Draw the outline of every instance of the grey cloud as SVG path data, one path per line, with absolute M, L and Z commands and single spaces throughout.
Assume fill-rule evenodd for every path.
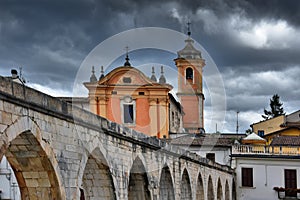
M 276 47 L 276 42 L 270 49 L 250 47 L 244 44 L 238 39 L 239 30 L 247 25 L 237 23 L 235 31 L 227 27 L 231 18 L 240 16 L 248 20 L 252 27 L 262 21 L 273 22 L 286 21 L 289 28 L 294 28 L 292 34 L 300 34 L 299 18 L 300 12 L 300 0 L 275 0 L 269 1 L 251 0 L 196 0 L 163 1 L 159 0 L 148 1 L 142 0 L 113 1 L 107 0 L 96 1 L 90 0 L 61 1 L 57 0 L 49 1 L 27 1 L 23 3 L 12 0 L 2 0 L 0 4 L 0 67 L 2 72 L 5 67 L 9 72 L 11 67 L 23 67 L 24 75 L 32 83 L 38 83 L 42 85 L 47 85 L 52 88 L 71 90 L 78 68 L 85 57 L 95 46 L 107 38 L 122 31 L 137 27 L 154 26 L 168 28 L 179 31 L 186 32 L 186 18 L 191 18 L 192 24 L 192 37 L 204 46 L 216 63 L 224 79 L 227 97 L 227 109 L 232 110 L 240 109 L 246 112 L 255 111 L 266 105 L 273 92 L 277 92 L 290 109 L 299 109 L 299 90 L 295 81 L 299 79 L 299 73 L 296 69 L 300 67 L 300 49 L 294 41 L 298 38 L 293 35 L 283 40 L 289 45 L 284 49 Z M 274 86 L 271 82 L 266 82 L 250 74 L 273 71 L 283 74 L 284 84 Z M 213 25 L 214 19 L 197 17 L 197 11 L 206 10 L 211 12 L 212 16 L 216 17 L 217 23 L 212 32 L 207 28 L 207 24 Z M 171 14 L 175 10 L 184 19 L 180 21 Z M 173 61 L 162 61 L 161 63 L 172 65 Z M 145 60 L 146 55 L 140 55 L 141 60 Z M 229 115 L 230 120 L 235 119 L 229 111 Z M 255 82 L 250 86 L 249 81 Z M 165 59 L 161 55 L 158 59 Z

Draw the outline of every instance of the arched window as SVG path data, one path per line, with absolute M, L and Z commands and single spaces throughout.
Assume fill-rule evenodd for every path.
M 193 69 L 189 67 L 189 68 L 186 69 L 186 79 L 191 79 L 192 81 L 193 77 Z

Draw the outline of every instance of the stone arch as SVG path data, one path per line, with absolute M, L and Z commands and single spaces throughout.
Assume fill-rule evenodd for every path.
M 159 192 L 159 199 L 162 200 L 174 200 L 175 198 L 173 183 L 172 178 L 169 167 L 167 165 L 162 169 L 161 173 L 159 187 L 160 185 Z
M 149 184 L 147 172 L 145 166 L 142 161 L 139 157 L 136 157 L 136 158 L 133 163 L 130 171 L 128 189 L 128 200 L 149 200 L 151 199 L 151 195 L 149 189 Z
M 228 182 L 226 179 L 225 188 L 225 200 L 230 200 L 230 191 Z
M 203 181 L 200 171 L 197 179 L 196 192 L 196 200 L 204 200 L 204 192 Z
M 62 199 L 66 199 L 65 189 L 62 185 L 62 180 L 57 160 L 48 141 L 42 137 L 40 129 L 36 122 L 29 117 L 25 117 L 21 117 L 8 127 L 4 132 L 4 137 L 1 138 L 1 141 L 5 141 L 6 146 L 2 145 L 1 147 L 2 153 L 4 153 L 14 172 L 18 183 L 21 194 L 21 199 Z
M 100 149 L 96 148 L 88 157 L 86 163 L 83 174 L 82 181 L 81 195 L 84 196 L 84 200 L 95 199 L 100 199 L 107 200 L 116 199 L 115 188 L 114 182 L 111 173 L 109 165 Z
M 223 198 L 223 191 L 221 182 L 220 178 L 218 178 L 217 187 L 217 200 L 222 200 Z
M 207 190 L 207 200 L 214 200 L 214 191 L 213 184 L 211 176 L 210 175 L 208 179 Z
M 182 197 L 179 199 L 184 200 L 191 200 L 192 198 L 192 194 L 190 180 L 188 172 L 186 168 L 185 168 L 182 174 L 180 187 L 181 189 L 180 197 Z
M 236 196 L 237 195 L 236 192 L 236 183 L 234 178 L 232 181 L 232 200 L 236 200 L 237 199 Z

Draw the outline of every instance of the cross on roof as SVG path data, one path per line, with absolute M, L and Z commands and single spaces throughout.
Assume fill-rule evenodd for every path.
M 190 30 L 191 22 L 189 20 L 187 23 L 188 28 L 187 26 L 188 30 L 188 32 L 187 33 L 189 37 L 191 34 L 191 28 Z
M 129 48 L 128 46 L 125 47 L 126 55 L 127 56 L 128 56 Z

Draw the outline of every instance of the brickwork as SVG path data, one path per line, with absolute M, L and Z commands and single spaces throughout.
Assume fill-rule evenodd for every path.
M 176 147 L 166 145 L 164 141 L 149 137 L 137 132 L 108 121 L 98 116 L 67 104 L 59 100 L 36 91 L 11 82 L 1 77 L 0 78 L 0 159 L 4 154 L 14 169 L 22 195 L 22 199 L 70 199 L 75 200 L 80 198 L 80 190 L 83 191 L 85 199 L 109 199 L 126 200 L 135 198 L 149 200 L 165 199 L 164 196 L 177 200 L 188 197 L 184 199 L 196 199 L 202 193 L 206 199 L 216 200 L 212 196 L 217 190 L 217 181 L 220 180 L 222 186 L 228 182 L 231 197 L 233 172 L 230 168 L 219 165 L 197 155 Z M 203 183 L 203 192 L 198 186 L 200 173 Z

